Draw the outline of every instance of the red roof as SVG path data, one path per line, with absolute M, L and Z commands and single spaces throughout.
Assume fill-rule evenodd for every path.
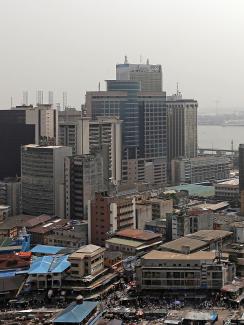
M 116 234 L 116 236 L 122 237 L 126 237 L 132 239 L 146 241 L 158 238 L 159 239 L 161 238 L 161 234 L 158 234 L 146 231 L 134 229 L 123 229 L 125 230 L 118 231 Z

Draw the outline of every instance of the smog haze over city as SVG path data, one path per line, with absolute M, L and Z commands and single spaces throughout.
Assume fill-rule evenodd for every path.
M 55 102 L 60 102 L 62 91 L 67 91 L 69 104 L 79 107 L 84 100 L 85 90 L 97 90 L 100 81 L 101 88 L 105 89 L 104 79 L 113 79 L 115 75 L 115 63 L 124 63 L 124 56 L 127 55 L 129 63 L 145 62 L 148 57 L 152 63 L 162 64 L 163 74 L 163 89 L 170 94 L 176 92 L 176 82 L 185 98 L 197 98 L 199 102 L 199 113 L 215 111 L 217 101 L 219 112 L 242 110 L 244 101 L 243 84 L 244 66 L 243 62 L 244 52 L 243 40 L 244 28 L 244 4 L 242 0 L 131 0 L 0 0 L 0 23 L 1 52 L 0 67 L 1 77 L 0 84 L 1 94 L 0 109 L 9 108 L 12 95 L 14 106 L 22 102 L 22 91 L 29 90 L 29 102 L 35 103 L 36 89 L 53 90 Z

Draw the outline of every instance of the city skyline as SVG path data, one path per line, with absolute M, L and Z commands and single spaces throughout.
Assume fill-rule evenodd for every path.
M 14 105 L 21 104 L 23 91 L 29 90 L 29 103 L 35 103 L 36 89 L 43 89 L 47 96 L 49 90 L 54 91 L 55 102 L 62 102 L 62 92 L 67 91 L 69 105 L 79 108 L 84 101 L 85 91 L 98 90 L 100 82 L 101 90 L 105 89 L 104 79 L 115 79 L 115 67 L 117 63 L 123 63 L 126 54 L 130 63 L 146 62 L 148 57 L 151 64 L 162 64 L 164 90 L 169 94 L 175 93 L 177 81 L 185 98 L 191 98 L 199 100 L 199 112 L 212 112 L 218 105 L 218 112 L 242 109 L 244 100 L 242 93 L 242 60 L 244 49 L 240 41 L 244 23 L 242 18 L 244 10 L 242 1 L 235 1 L 235 5 L 229 1 L 179 1 L 152 1 L 149 6 L 147 1 L 116 1 L 106 0 L 101 3 L 95 0 L 78 2 L 65 0 L 59 1 L 30 1 L 2 0 L 0 17 L 2 46 L 1 75 L 0 87 L 2 91 L 0 109 L 9 109 L 12 95 Z

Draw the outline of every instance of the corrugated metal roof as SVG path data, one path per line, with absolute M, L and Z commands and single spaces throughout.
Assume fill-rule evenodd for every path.
M 40 274 L 57 273 L 61 273 L 65 271 L 70 265 L 70 263 L 68 260 L 68 255 L 64 256 L 45 256 L 38 258 L 34 260 L 30 267 L 29 271 L 28 269 L 28 274 Z
M 81 304 L 74 302 L 72 303 L 65 309 L 55 318 L 53 322 L 54 324 L 63 323 L 67 323 L 80 324 L 85 318 L 91 314 L 93 310 L 97 307 L 98 303 L 98 302 L 89 301 L 85 301 Z
M 31 249 L 32 254 L 33 253 L 46 254 L 48 255 L 49 254 L 56 254 L 60 252 L 60 251 L 64 249 L 64 247 L 55 246 L 41 245 L 37 245 Z

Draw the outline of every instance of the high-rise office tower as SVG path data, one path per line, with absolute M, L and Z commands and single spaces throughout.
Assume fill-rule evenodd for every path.
M 141 92 L 141 85 L 140 81 L 123 80 L 109 80 L 107 83 L 107 91 L 87 92 L 86 97 L 86 107 L 87 115 L 95 119 L 106 116 L 115 117 L 122 120 L 122 181 L 127 183 L 144 182 L 148 182 L 155 185 L 162 185 L 166 183 L 167 135 L 167 114 L 165 92 Z
M 96 192 L 108 191 L 108 149 L 106 145 L 101 148 L 94 149 L 90 154 L 73 156 L 65 158 L 65 216 L 69 219 L 78 219 L 80 220 L 87 219 L 88 211 L 88 201 L 94 198 Z
M 34 215 L 48 214 L 49 215 L 56 215 L 60 217 L 64 217 L 64 158 L 72 155 L 72 150 L 70 147 L 58 146 L 47 146 L 31 145 L 24 145 L 21 150 L 21 169 L 22 191 L 22 204 L 23 212 L 27 214 Z
M 163 88 L 162 85 L 162 70 L 161 65 L 153 65 L 149 64 L 149 59 L 146 64 L 129 64 L 126 56 L 124 64 L 116 64 L 116 80 L 130 80 L 139 81 L 141 84 L 141 92 L 161 92 Z
M 7 177 L 16 177 L 21 175 L 21 159 L 20 161 L 21 153 L 21 145 L 23 145 L 31 143 L 35 143 L 35 124 L 26 124 L 26 112 L 23 110 L 0 110 L 0 179 L 3 179 Z
M 17 215 L 22 213 L 21 194 L 21 185 L 20 178 L 7 178 L 2 181 L 0 181 L 0 205 L 5 205 L 10 206 L 10 215 L 12 216 Z
M 197 156 L 197 112 L 198 104 L 196 100 L 190 99 L 183 99 L 181 94 L 177 93 L 176 95 L 171 96 L 167 96 L 167 101 L 166 101 L 168 112 L 168 161 L 182 157 L 188 158 L 192 158 Z

